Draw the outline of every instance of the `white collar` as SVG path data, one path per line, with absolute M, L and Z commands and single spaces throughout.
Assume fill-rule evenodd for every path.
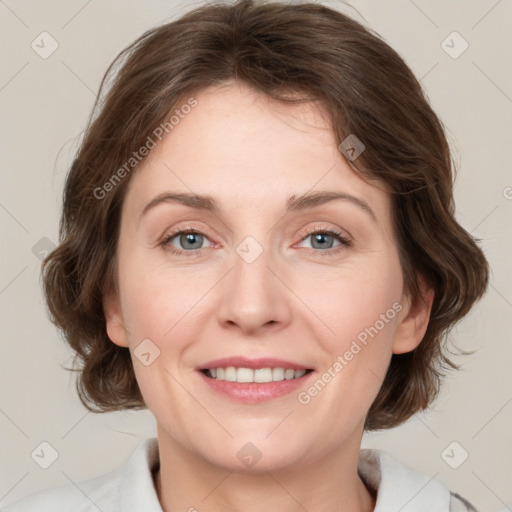
M 79 510 L 83 512 L 129 512 L 162 512 L 153 479 L 153 473 L 159 465 L 158 438 L 153 437 L 142 440 L 131 454 L 125 464 L 110 472 L 89 480 L 37 492 L 2 509 L 6 512 L 56 512 L 64 510 Z M 376 449 L 360 449 L 358 465 L 358 473 L 365 485 L 376 493 L 376 504 L 374 512 L 476 512 L 472 505 L 458 495 L 449 491 L 440 481 L 411 469 L 397 460 L 387 453 Z
M 412 469 L 403 464 L 384 451 L 375 449 L 362 449 L 359 456 L 358 473 L 366 485 L 377 493 L 377 497 L 374 512 L 387 512 L 391 511 L 410 512 L 427 511 L 431 512 L 445 512 L 450 510 L 451 495 L 449 489 L 440 481 Z
M 401 463 L 386 452 L 375 449 L 360 449 L 358 472 L 365 485 L 375 491 L 377 497 L 374 512 L 387 512 L 391 511 L 412 512 L 427 510 L 431 512 L 445 512 L 450 510 L 450 491 L 446 486 L 434 477 L 430 477 L 414 470 Z M 162 512 L 154 486 L 152 473 L 159 463 L 158 438 L 147 438 L 139 444 L 124 467 L 120 491 L 121 502 L 123 511 L 145 510 L 149 512 Z

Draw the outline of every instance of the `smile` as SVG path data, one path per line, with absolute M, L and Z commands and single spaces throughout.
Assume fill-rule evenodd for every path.
M 271 367 L 252 369 L 252 368 L 228 366 L 230 367 L 221 367 L 201 370 L 207 377 L 221 381 L 244 383 L 268 383 L 301 378 L 313 370 L 297 369 L 286 369 L 281 367 L 269 368 Z

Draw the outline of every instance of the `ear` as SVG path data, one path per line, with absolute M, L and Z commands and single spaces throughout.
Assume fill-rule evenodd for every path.
M 107 334 L 111 341 L 117 345 L 124 347 L 128 347 L 128 340 L 120 306 L 119 296 L 114 286 L 112 286 L 109 292 L 103 297 L 103 309 L 105 317 Z
M 403 317 L 398 326 L 395 332 L 395 336 L 392 348 L 392 352 L 396 354 L 404 353 L 412 351 L 419 345 L 423 338 L 427 329 L 430 318 L 430 314 L 435 293 L 433 288 L 427 282 L 423 276 L 419 274 L 418 279 L 421 295 L 413 304 L 409 298 L 405 301 Z

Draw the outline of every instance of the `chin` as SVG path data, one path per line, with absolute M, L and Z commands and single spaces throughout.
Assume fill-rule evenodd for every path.
M 251 436 L 246 434 L 241 438 L 231 438 L 224 447 L 220 447 L 215 451 L 219 452 L 204 454 L 210 462 L 228 471 L 240 473 L 255 474 L 285 469 L 294 466 L 305 457 L 304 449 L 297 449 L 297 442 L 293 442 L 288 438 L 282 438 L 266 439 L 259 434 L 251 440 Z

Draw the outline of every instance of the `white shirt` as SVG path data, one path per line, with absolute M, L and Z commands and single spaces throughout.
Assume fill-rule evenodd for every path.
M 138 445 L 124 465 L 110 472 L 86 481 L 37 492 L 3 508 L 3 512 L 162 512 L 153 481 L 152 472 L 159 463 L 158 441 L 155 437 L 145 439 Z M 457 494 L 452 492 L 439 481 L 409 468 L 399 462 L 386 452 L 373 449 L 361 449 L 359 458 L 358 472 L 366 486 L 376 491 L 377 497 L 374 512 L 461 512 L 477 512 L 472 505 Z

